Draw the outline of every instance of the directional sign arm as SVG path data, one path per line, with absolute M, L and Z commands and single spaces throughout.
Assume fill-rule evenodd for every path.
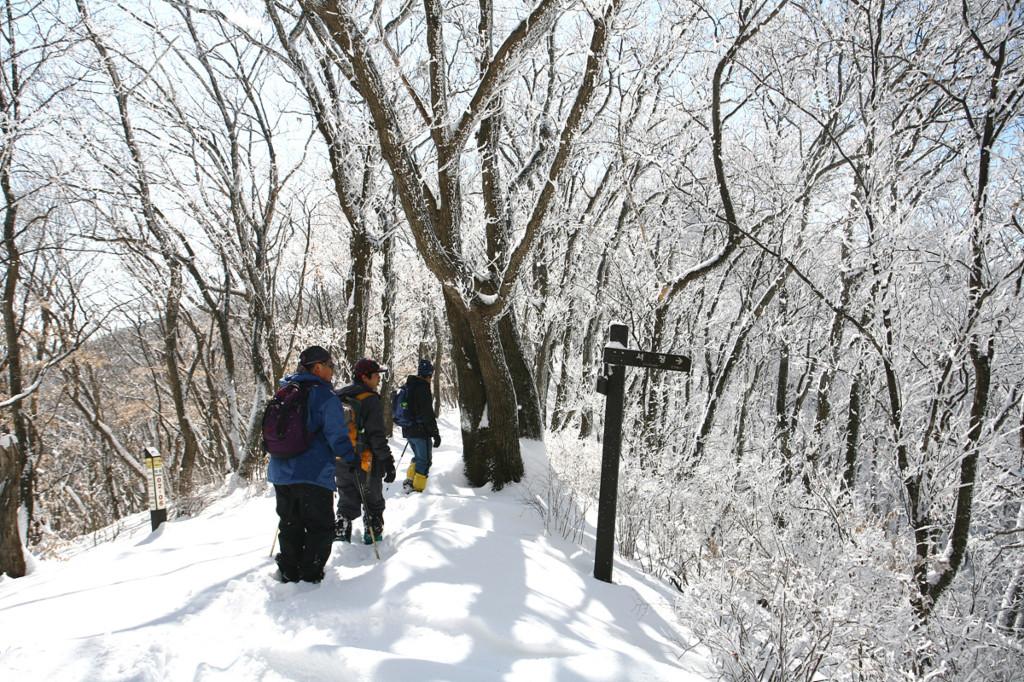
M 643 351 L 612 346 L 605 346 L 603 361 L 608 364 L 640 367 L 676 371 L 689 372 L 691 368 L 691 359 L 686 356 L 660 353 L 652 353 Z

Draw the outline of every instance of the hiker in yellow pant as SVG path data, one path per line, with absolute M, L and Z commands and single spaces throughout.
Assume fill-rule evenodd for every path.
M 441 440 L 434 412 L 430 381 L 434 373 L 434 368 L 428 359 L 420 359 L 417 374 L 408 376 L 406 384 L 406 398 L 413 420 L 412 426 L 402 426 L 402 433 L 413 452 L 413 459 L 407 471 L 407 478 L 402 485 L 406 493 L 419 492 L 424 491 L 432 460 L 432 449 L 440 446 Z

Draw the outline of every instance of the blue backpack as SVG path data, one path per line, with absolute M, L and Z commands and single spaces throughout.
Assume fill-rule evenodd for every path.
M 418 421 L 412 411 L 408 401 L 408 384 L 403 384 L 401 387 L 392 391 L 391 398 L 392 419 L 394 424 L 403 427 L 411 427 Z
M 262 422 L 264 450 L 274 458 L 288 459 L 298 456 L 308 449 L 316 434 L 307 431 L 307 403 L 310 390 L 310 382 L 290 382 L 278 390 L 270 400 L 265 409 Z

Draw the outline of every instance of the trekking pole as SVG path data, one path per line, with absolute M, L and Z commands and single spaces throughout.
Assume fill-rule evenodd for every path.
M 400 466 L 403 456 L 404 458 L 404 453 L 408 447 L 408 439 L 404 448 L 403 449 L 397 464 L 396 467 L 396 473 Z M 390 484 L 389 482 L 385 489 L 386 491 L 389 490 Z
M 273 557 L 274 553 L 274 550 L 278 536 L 279 530 L 279 526 L 276 526 L 273 540 L 272 545 L 270 552 L 270 556 Z
M 363 508 L 366 512 L 366 516 L 364 517 L 364 521 L 369 518 L 369 512 L 366 501 L 363 485 L 359 475 L 360 468 L 356 468 L 355 473 L 358 489 L 361 497 Z M 373 545 L 378 562 L 380 559 L 379 553 L 375 536 L 374 529 L 371 525 L 368 530 Z M 371 472 L 366 472 L 368 478 Z

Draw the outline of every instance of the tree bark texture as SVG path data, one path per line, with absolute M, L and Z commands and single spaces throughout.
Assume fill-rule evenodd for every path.
M 381 298 L 381 303 L 383 322 L 383 339 L 382 362 L 392 370 L 385 373 L 381 383 L 380 395 L 384 406 L 385 428 L 387 435 L 392 436 L 394 427 L 392 416 L 391 392 L 401 381 L 401 377 L 394 373 L 395 360 L 394 353 L 395 304 L 397 296 L 397 278 L 395 270 L 395 235 L 390 231 L 391 226 L 389 221 L 383 221 L 386 235 L 383 244 L 383 266 L 384 288 Z
M 514 309 L 510 307 L 507 313 L 498 322 L 502 348 L 506 359 L 514 388 L 519 418 L 519 436 L 530 440 L 543 440 L 543 424 L 540 407 L 540 400 L 537 393 L 535 381 L 525 354 Z
M 0 447 L 0 572 L 12 578 L 23 577 L 27 571 L 18 521 L 18 514 L 20 506 L 20 482 L 24 468 L 23 458 L 18 452 L 18 446 L 14 444 L 10 447 Z
M 13 578 L 24 576 L 26 568 L 18 524 L 18 511 L 21 506 L 22 477 L 27 463 L 27 429 L 21 403 L 18 399 L 11 406 L 11 425 L 16 441 L 15 446 L 0 453 L 0 560 L 0 570 Z M 3 239 L 6 255 L 6 275 L 4 284 L 2 307 L 7 359 L 7 369 L 10 395 L 19 396 L 24 389 L 20 332 L 16 309 L 21 263 L 21 255 L 17 241 L 18 199 L 11 186 L 9 153 L 5 153 L 0 161 L 0 184 L 6 204 L 3 226 Z M 9 125 L 5 116 L 4 129 Z

